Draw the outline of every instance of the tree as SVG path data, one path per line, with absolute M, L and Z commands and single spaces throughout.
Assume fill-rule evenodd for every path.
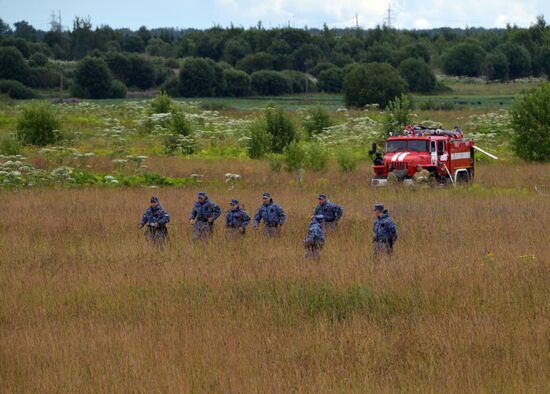
M 14 34 L 15 36 L 26 40 L 27 41 L 36 41 L 36 29 L 26 21 L 23 20 L 18 22 L 14 23 L 15 30 Z
M 427 64 L 422 60 L 418 58 L 409 58 L 402 62 L 399 67 L 399 71 L 407 83 L 410 90 L 414 92 L 429 93 L 435 89 L 437 80 L 434 73 L 428 64 Z
M 485 50 L 478 44 L 470 42 L 463 42 L 452 47 L 445 51 L 442 57 L 442 61 L 443 69 L 447 74 L 459 76 L 468 76 L 475 77 L 481 75 L 482 66 L 485 56 Z
M 141 89 L 147 89 L 153 86 L 154 80 L 154 70 L 150 62 L 143 58 L 138 55 L 131 55 L 129 58 L 131 66 L 131 72 L 128 79 L 128 84 L 131 86 L 135 86 Z
M 77 96 L 96 99 L 107 98 L 111 96 L 112 76 L 106 63 L 102 58 L 86 57 L 78 63 L 75 76 L 75 92 Z
M 337 93 L 341 92 L 343 83 L 343 72 L 341 68 L 333 66 L 320 72 L 318 79 L 318 85 L 320 90 L 327 93 Z
M 226 89 L 225 90 L 226 95 L 233 97 L 239 97 L 248 96 L 251 91 L 251 80 L 250 76 L 246 73 L 242 71 L 233 69 L 225 69 L 224 71 L 225 85 Z
M 25 84 L 28 82 L 30 70 L 21 53 L 16 47 L 0 47 L 0 79 L 11 80 L 16 80 Z
M 280 72 L 272 71 L 259 71 L 251 74 L 251 85 L 253 91 L 260 95 L 279 95 L 291 93 L 292 89 L 291 81 L 285 75 Z
M 126 84 L 128 84 L 130 80 L 132 71 L 132 63 L 126 54 L 118 52 L 108 52 L 105 56 L 105 60 L 110 70 L 114 76 L 118 79 L 122 81 Z
M 525 77 L 530 75 L 531 71 L 531 56 L 527 50 L 524 46 L 512 43 L 507 43 L 499 46 L 496 48 L 505 54 L 508 60 L 509 71 L 509 75 L 510 79 L 515 79 Z
M 42 67 L 47 65 L 49 60 L 47 56 L 40 52 L 35 52 L 29 59 L 29 65 L 33 67 Z
M 509 64 L 506 55 L 499 50 L 495 50 L 489 53 L 488 53 L 483 63 L 482 68 L 483 75 L 490 80 L 499 80 L 503 81 L 508 79 L 509 73 Z
M 257 52 L 259 53 L 248 55 L 237 62 L 236 68 L 244 71 L 250 74 L 257 71 L 264 70 L 272 70 L 274 67 L 274 63 L 275 59 L 273 55 L 263 52 Z
M 392 100 L 406 92 L 406 83 L 396 69 L 392 66 L 386 63 L 369 63 L 365 65 L 355 65 L 348 67 L 344 77 L 343 90 L 346 103 L 349 106 L 362 107 L 368 104 L 377 104 L 384 107 Z
M 319 48 L 317 46 L 310 44 L 305 44 L 292 53 L 292 57 L 293 59 L 294 69 L 302 71 L 307 71 L 311 69 L 315 66 L 319 59 L 321 55 Z
M 184 97 L 211 97 L 216 95 L 219 88 L 217 81 L 216 72 L 212 63 L 209 59 L 201 58 L 187 58 L 182 63 L 179 76 L 180 80 L 179 89 L 180 94 Z
M 250 46 L 247 41 L 241 38 L 235 38 L 227 41 L 225 45 L 223 57 L 225 61 L 234 66 L 239 60 L 243 58 L 251 52 Z
M 85 19 L 78 17 L 76 17 L 73 23 L 73 29 L 70 34 L 71 40 L 71 47 L 73 56 L 75 59 L 79 59 L 85 56 L 89 51 L 93 49 L 94 34 L 92 30 L 92 24 L 89 18 Z
M 523 97 L 516 99 L 511 110 L 511 124 L 514 131 L 513 144 L 514 151 L 518 157 L 528 161 L 550 161 L 550 83 L 546 83 L 525 94 Z
M 12 31 L 9 24 L 4 22 L 0 17 L 0 35 L 6 35 L 11 34 Z

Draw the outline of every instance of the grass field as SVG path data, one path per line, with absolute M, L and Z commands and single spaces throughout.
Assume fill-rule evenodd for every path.
M 263 163 L 237 160 L 192 162 L 172 159 L 165 167 L 188 172 L 195 166 L 203 168 L 207 178 L 221 177 L 229 170 L 243 174 L 243 183 L 231 192 L 221 185 L 206 191 L 225 208 L 230 197 L 237 196 L 252 213 L 259 203 L 260 193 L 268 188 L 289 215 L 281 237 L 268 242 L 251 230 L 243 241 L 227 241 L 218 222 L 213 242 L 192 244 L 190 226 L 184 222 L 199 187 L 150 189 L 91 188 L 0 191 L 6 210 L 0 221 L 0 387 L 2 392 L 354 392 L 376 391 L 483 392 L 547 391 L 550 384 L 550 248 L 547 230 L 550 226 L 550 197 L 535 192 L 533 184 L 549 184 L 549 165 L 479 166 L 477 185 L 464 189 L 373 189 L 368 186 L 367 167 L 345 176 L 333 169 L 321 176 L 306 176 L 303 190 L 297 187 L 291 174 L 271 174 Z M 324 191 L 347 210 L 339 232 L 329 237 L 320 263 L 303 260 L 302 241 L 317 192 Z M 151 194 L 156 194 L 171 215 L 169 246 L 162 252 L 148 247 L 136 226 Z M 385 202 L 399 227 L 399 238 L 394 258 L 375 262 L 371 253 L 372 203 Z

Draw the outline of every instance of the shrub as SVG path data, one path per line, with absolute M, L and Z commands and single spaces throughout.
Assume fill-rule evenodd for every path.
M 358 162 L 358 158 L 356 154 L 350 149 L 346 148 L 341 148 L 343 149 L 338 150 L 336 155 L 336 159 L 339 167 L 341 171 L 346 172 L 354 171 L 356 169 Z
M 180 135 L 188 136 L 191 135 L 192 131 L 191 125 L 182 111 L 177 110 L 173 109 L 172 111 L 172 115 L 169 127 L 171 130 Z
M 98 99 L 110 97 L 111 93 L 112 79 L 109 69 L 103 59 L 92 57 L 86 57 L 78 63 L 75 78 L 75 88 L 73 93 L 80 97 Z
M 290 82 L 291 86 L 291 93 L 304 93 L 306 90 L 306 78 L 310 78 L 306 74 L 298 71 L 292 70 L 285 70 L 281 73 L 287 77 Z M 315 88 L 314 84 L 310 81 L 308 81 L 308 90 L 311 92 Z
M 495 50 L 495 51 L 488 53 L 483 63 L 482 68 L 482 72 L 485 77 L 490 80 L 507 80 L 509 75 L 509 68 L 507 56 L 499 50 Z
M 180 80 L 179 89 L 179 93 L 184 97 L 211 97 L 223 93 L 223 69 L 214 63 L 211 59 L 199 58 L 189 58 L 183 61 L 179 76 Z
M 406 95 L 402 95 L 389 103 L 386 109 L 383 121 L 383 133 L 380 137 L 381 140 L 385 139 L 390 132 L 400 131 L 404 129 L 408 124 L 412 123 L 411 118 L 411 107 L 412 107 L 410 99 Z
M 308 146 L 307 151 L 307 155 L 305 163 L 306 168 L 315 171 L 322 171 L 326 169 L 328 161 L 329 155 L 327 149 L 322 145 L 318 143 L 313 143 Z
M 35 88 L 49 89 L 59 87 L 61 78 L 60 73 L 56 71 L 46 67 L 34 67 L 29 69 L 29 77 L 27 83 L 28 86 Z
M 280 108 L 269 107 L 264 111 L 265 129 L 271 136 L 271 150 L 275 153 L 282 153 L 285 148 L 291 143 L 297 139 L 297 135 L 295 127 L 289 115 Z
M 320 133 L 325 128 L 332 126 L 333 122 L 329 113 L 327 110 L 320 106 L 315 106 L 315 107 L 308 109 L 303 124 L 304 129 L 306 130 L 309 136 Z
M 131 75 L 132 69 L 132 64 L 128 56 L 122 53 L 118 52 L 108 52 L 105 56 L 106 62 L 110 70 L 114 76 L 122 81 L 126 84 L 129 83 Z
M 547 83 L 529 92 L 514 102 L 511 112 L 511 123 L 514 131 L 513 144 L 514 150 L 518 157 L 530 161 L 550 161 L 550 83 Z
M 131 72 L 127 82 L 129 86 L 135 86 L 141 89 L 148 89 L 152 87 L 154 83 L 155 73 L 154 69 L 151 63 L 147 60 L 137 55 L 131 55 L 129 59 L 131 66 Z
M 272 138 L 270 134 L 267 132 L 265 122 L 264 120 L 258 120 L 252 125 L 247 143 L 247 152 L 249 157 L 253 159 L 259 159 L 263 157 L 271 151 Z
M 17 135 L 20 141 L 27 144 L 42 146 L 54 143 L 60 139 L 60 135 L 59 131 L 61 126 L 60 122 L 55 115 L 50 105 L 43 102 L 33 102 L 22 107 L 22 111 L 17 120 Z
M 348 67 L 344 79 L 343 90 L 347 106 L 363 107 L 367 104 L 378 104 L 384 108 L 390 101 L 406 92 L 406 83 L 394 67 L 385 63 L 369 63 L 365 65 L 356 65 Z
M 0 154 L 7 155 L 16 155 L 21 154 L 22 150 L 22 145 L 18 138 L 17 138 L 11 134 L 5 134 L 0 137 Z
M 173 102 L 169 96 L 163 91 L 159 92 L 152 100 L 150 104 L 150 113 L 170 113 L 173 107 Z
M 179 94 L 179 82 L 177 77 L 172 75 L 161 85 L 160 90 L 166 93 L 168 96 L 173 97 L 177 97 Z
M 399 71 L 407 83 L 410 90 L 414 92 L 430 93 L 433 92 L 436 86 L 436 77 L 429 65 L 424 62 L 422 59 L 410 58 L 402 61 L 399 67 Z
M 343 70 L 333 65 L 332 67 L 322 70 L 319 75 L 318 80 L 318 86 L 321 91 L 328 93 L 337 93 L 341 92 L 343 83 Z
M 8 95 L 11 99 L 31 99 L 36 97 L 35 93 L 29 88 L 24 85 L 18 81 L 12 80 L 0 80 L 0 93 Z
M 110 97 L 113 98 L 126 98 L 127 92 L 127 88 L 125 84 L 121 81 L 119 80 L 113 80 L 111 86 Z
M 29 59 L 29 65 L 32 67 L 43 67 L 47 65 L 49 61 L 48 57 L 42 53 L 40 52 L 35 52 Z
M 233 97 L 239 97 L 248 96 L 251 91 L 251 80 L 250 76 L 246 73 L 242 71 L 228 68 L 224 70 L 225 85 L 226 89 L 225 91 L 226 95 Z
M 285 148 L 284 153 L 284 157 L 285 167 L 286 171 L 291 172 L 299 170 L 303 168 L 306 162 L 306 157 L 307 153 L 303 145 L 295 141 L 289 145 Z
M 292 89 L 291 81 L 282 73 L 274 71 L 259 71 L 253 73 L 251 76 L 251 87 L 254 92 L 259 95 L 279 95 L 291 93 Z
M 506 43 L 497 47 L 497 50 L 499 50 L 506 55 L 508 62 L 509 79 L 521 78 L 530 75 L 531 71 L 531 56 L 528 50 L 522 45 L 517 44 L 513 43 Z

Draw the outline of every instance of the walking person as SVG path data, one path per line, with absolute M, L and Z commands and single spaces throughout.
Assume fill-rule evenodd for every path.
M 386 255 L 392 255 L 394 246 L 397 239 L 397 229 L 395 224 L 390 217 L 388 210 L 385 209 L 383 204 L 375 204 L 374 209 L 376 218 L 375 218 L 373 226 L 373 251 L 375 256 Z
M 189 218 L 189 223 L 194 226 L 193 235 L 193 240 L 206 240 L 212 237 L 214 221 L 221 215 L 221 209 L 216 203 L 208 199 L 208 196 L 203 192 L 199 192 L 197 200 L 194 205 Z
M 312 217 L 308 230 L 306 238 L 304 242 L 304 254 L 306 259 L 310 259 L 319 260 L 321 256 L 321 252 L 323 248 L 325 239 L 324 238 L 322 223 L 324 219 L 323 215 L 316 215 Z
M 274 203 L 269 193 L 265 192 L 262 196 L 262 204 L 259 209 L 258 209 L 254 219 L 253 225 L 256 230 L 259 227 L 260 221 L 264 221 L 265 226 L 263 232 L 264 236 L 269 237 L 273 237 L 279 234 L 282 227 L 286 219 L 286 215 L 283 209 L 278 205 Z
M 161 206 L 157 197 L 153 196 L 150 200 L 150 205 L 145 212 L 140 222 L 139 227 L 141 230 L 147 223 L 147 229 L 145 233 L 145 237 L 150 244 L 154 244 L 158 246 L 162 246 L 167 238 L 168 232 L 166 225 L 170 220 L 168 213 Z
M 314 215 L 323 215 L 323 224 L 324 228 L 327 232 L 331 232 L 336 229 L 339 221 L 342 218 L 344 211 L 342 207 L 328 200 L 326 194 L 321 194 L 317 197 L 319 202 L 314 211 Z
M 246 228 L 250 221 L 250 217 L 246 211 L 241 207 L 236 199 L 232 199 L 230 203 L 230 207 L 226 214 L 226 222 L 225 226 L 227 235 L 231 238 L 235 238 L 244 237 L 246 233 Z

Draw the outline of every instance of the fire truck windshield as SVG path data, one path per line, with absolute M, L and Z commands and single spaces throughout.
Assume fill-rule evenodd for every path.
M 424 140 L 389 140 L 386 145 L 386 152 L 390 153 L 395 152 L 429 152 L 429 145 L 428 141 Z

